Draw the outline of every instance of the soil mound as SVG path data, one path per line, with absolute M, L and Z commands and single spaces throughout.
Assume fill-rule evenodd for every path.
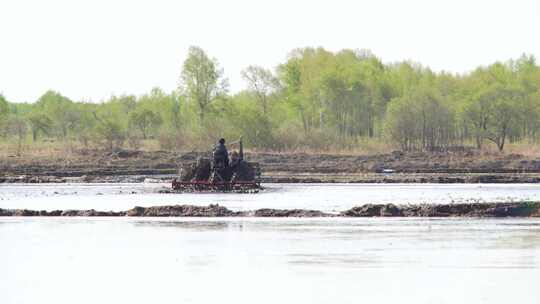
M 81 210 L 66 210 L 40 211 L 24 209 L 0 209 L 0 216 L 79 216 L 83 217 L 90 216 L 119 216 L 142 217 L 540 217 L 540 202 L 511 202 L 509 203 L 471 203 L 430 205 L 426 204 L 416 205 L 370 204 L 355 207 L 337 214 L 331 214 L 316 210 L 294 209 L 274 209 L 266 208 L 249 211 L 240 211 L 236 212 L 215 204 L 204 206 L 184 205 L 141 207 L 137 206 L 130 210 L 117 212 L 111 211 Z
M 182 205 L 145 207 L 135 207 L 126 212 L 126 216 L 136 216 L 159 217 L 216 217 L 237 216 L 241 213 L 231 211 L 225 207 L 213 204 L 207 206 Z
M 518 203 L 470 203 L 430 205 L 426 204 L 418 205 L 407 205 L 399 206 L 392 204 L 370 204 L 354 207 L 341 213 L 342 216 L 351 217 L 423 217 L 536 217 L 540 216 L 540 202 L 520 202 Z

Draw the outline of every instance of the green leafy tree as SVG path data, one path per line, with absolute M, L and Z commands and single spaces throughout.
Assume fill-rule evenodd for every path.
M 9 106 L 7 101 L 4 96 L 0 94 L 0 130 L 4 130 L 5 129 L 5 125 L 7 121 L 7 119 L 9 112 Z M 1 133 L 0 133 L 1 136 L 3 134 Z
M 148 109 L 142 108 L 134 110 L 130 113 L 129 120 L 129 125 L 138 128 L 141 132 L 143 139 L 147 138 L 149 130 L 157 127 L 162 124 L 162 119 L 160 115 Z
M 443 98 L 435 91 L 424 88 L 420 88 L 402 97 L 392 101 L 389 110 L 387 120 L 387 131 L 393 141 L 398 142 L 403 149 L 408 150 L 420 149 L 430 151 L 440 149 L 449 146 L 452 142 L 454 138 L 454 114 L 444 102 Z
M 35 106 L 39 108 L 52 120 L 57 132 L 59 138 L 63 139 L 67 139 L 69 131 L 74 128 L 79 121 L 80 116 L 74 104 L 71 100 L 57 92 L 49 90 L 39 98 Z
M 53 125 L 53 121 L 45 114 L 37 111 L 33 111 L 27 116 L 27 120 L 30 126 L 31 131 L 32 135 L 32 140 L 35 142 L 38 138 L 38 134 L 48 135 Z
M 9 112 L 9 108 L 8 103 L 4 96 L 0 94 L 0 119 L 5 119 Z
M 122 108 L 114 105 L 105 104 L 91 112 L 96 122 L 94 129 L 94 133 L 98 140 L 104 141 L 108 151 L 112 151 L 117 148 L 121 148 L 126 137 L 127 124 L 125 118 L 124 120 L 125 115 L 122 111 Z
M 519 120 L 519 114 L 516 105 L 524 98 L 522 93 L 518 88 L 504 87 L 506 88 L 496 87 L 495 86 L 490 107 L 490 115 L 485 127 L 485 137 L 489 140 L 496 144 L 499 151 L 503 151 L 508 136 L 512 129 Z
M 92 103 L 86 103 L 77 103 L 77 110 L 79 114 L 79 122 L 75 126 L 74 132 L 76 137 L 86 150 L 89 148 L 89 144 L 94 136 L 94 132 L 96 125 L 98 122 L 93 114 L 96 111 L 97 105 Z
M 248 92 L 241 92 L 233 97 L 228 103 L 229 105 L 225 109 L 226 124 L 230 129 L 226 130 L 232 137 L 237 138 L 241 136 L 245 139 L 246 143 L 258 147 L 269 148 L 275 145 L 272 125 L 267 116 L 261 110 L 258 104 L 253 103 L 252 95 Z
M 406 150 L 446 150 L 473 147 L 480 149 L 490 148 L 491 143 L 501 151 L 505 151 L 510 143 L 536 145 L 540 140 L 540 68 L 534 56 L 527 55 L 505 62 L 499 62 L 462 74 L 435 72 L 415 62 L 405 61 L 386 64 L 368 50 L 346 50 L 333 52 L 320 48 L 305 48 L 293 50 L 282 64 L 277 67 L 275 75 L 269 70 L 252 64 L 240 75 L 246 80 L 247 90 L 234 95 L 228 95 L 225 77 L 216 60 L 211 58 L 200 48 L 192 47 L 183 65 L 180 77 L 180 90 L 169 93 L 157 88 L 139 96 L 131 95 L 113 96 L 99 103 L 73 101 L 56 91 L 47 91 L 34 103 L 9 102 L 0 94 L 0 130 L 3 139 L 18 137 L 14 121 L 7 129 L 7 122 L 14 117 L 24 120 L 28 129 L 20 138 L 22 143 L 28 132 L 34 141 L 46 136 L 67 140 L 70 147 L 74 147 L 72 140 L 76 139 L 86 148 L 92 143 L 111 149 L 122 147 L 125 139 L 129 139 L 131 147 L 137 148 L 145 144 L 144 138 L 156 138 L 163 149 L 206 149 L 219 136 L 233 138 L 244 136 L 246 142 L 256 148 L 275 149 L 358 149 L 365 142 L 399 147 Z
M 269 102 L 270 96 L 279 86 L 279 80 L 273 75 L 271 71 L 258 66 L 254 66 L 252 65 L 242 71 L 242 77 L 247 81 L 248 87 L 255 95 L 257 100 L 261 106 L 264 116 L 266 117 L 268 113 Z
M 7 125 L 7 134 L 13 136 L 17 138 L 17 156 L 20 156 L 22 149 L 24 140 L 27 134 L 27 124 L 25 120 L 21 118 L 16 116 L 13 116 L 8 118 Z
M 98 135 L 105 141 L 109 151 L 113 151 L 115 147 L 122 146 L 119 143 L 123 142 L 125 136 L 121 126 L 118 122 L 113 121 L 109 120 L 105 120 L 98 124 L 96 130 Z
M 227 79 L 223 77 L 223 70 L 220 68 L 216 59 L 210 59 L 204 51 L 198 47 L 193 46 L 189 48 L 188 57 L 184 62 L 180 80 L 180 89 L 190 101 L 197 105 L 200 121 L 204 122 L 205 115 L 211 103 L 223 96 L 227 93 Z

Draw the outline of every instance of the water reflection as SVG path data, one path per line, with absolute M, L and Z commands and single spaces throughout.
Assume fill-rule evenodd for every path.
M 539 303 L 535 290 L 540 272 L 540 219 L 291 219 L 217 218 L 69 218 L 0 218 L 0 259 L 3 263 L 0 279 L 2 290 L 2 303 L 70 303 L 84 293 L 84 303 L 111 303 L 102 296 L 120 295 L 112 302 L 146 303 L 213 303 L 218 302 L 261 303 L 336 303 L 380 302 L 387 303 Z M 89 285 L 95 292 L 87 293 Z M 235 297 L 225 297 L 233 292 Z
M 129 222 L 136 227 L 160 227 L 175 228 L 187 230 L 205 231 L 220 230 L 225 230 L 234 225 L 234 223 L 228 222 L 206 221 L 176 221 L 142 220 L 138 220 Z
M 288 263 L 294 266 L 310 265 L 331 266 L 329 265 L 344 267 L 370 267 L 368 268 L 378 267 L 380 268 L 385 267 L 385 263 L 377 259 L 376 255 L 367 255 L 364 257 L 355 255 L 347 254 L 330 254 L 326 255 L 302 254 L 290 254 L 289 257 Z

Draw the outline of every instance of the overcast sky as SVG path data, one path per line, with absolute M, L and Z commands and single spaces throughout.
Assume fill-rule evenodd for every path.
M 370 49 L 385 62 L 391 62 L 410 59 L 428 66 L 437 71 L 467 72 L 479 65 L 486 65 L 495 61 L 519 57 L 524 52 L 540 57 L 540 0 L 448 0 L 444 1 L 430 0 L 299 1 L 287 0 L 256 1 L 252 0 L 141 1 L 87 0 L 0 0 L 0 91 L 11 101 L 34 101 L 48 89 L 54 89 L 75 100 L 101 101 L 113 94 L 142 94 L 157 85 L 169 92 L 176 88 L 182 63 L 190 45 L 200 46 L 212 57 L 217 58 L 230 81 L 232 92 L 245 88 L 239 72 L 252 63 L 270 68 L 285 61 L 288 52 L 297 47 L 320 46 L 335 51 L 343 48 Z

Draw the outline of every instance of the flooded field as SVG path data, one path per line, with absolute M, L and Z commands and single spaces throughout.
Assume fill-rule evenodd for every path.
M 532 303 L 540 303 L 540 295 L 536 289 L 540 271 L 540 219 L 390 218 L 288 218 L 274 219 L 252 218 L 56 218 L 0 217 L 0 287 L 1 303 L 256 303 Z M 353 185 L 340 184 L 294 185 L 270 184 L 259 194 L 159 194 L 165 184 L 60 184 L 38 185 L 0 185 L 0 208 L 125 210 L 137 205 L 186 204 L 204 205 L 218 203 L 234 210 L 265 208 L 305 208 L 336 212 L 365 203 L 444 203 L 474 201 L 540 200 L 540 187 L 535 185 Z
M 168 189 L 168 184 L 141 183 L 125 184 L 75 184 L 0 184 L 0 208 L 44 210 L 65 209 L 127 210 L 135 206 L 146 206 L 180 204 L 204 205 L 219 204 L 236 211 L 249 210 L 261 208 L 272 208 L 291 209 L 295 208 L 319 210 L 326 212 L 337 212 L 367 203 L 390 203 L 399 204 L 480 202 L 491 202 L 521 200 L 540 200 L 540 185 L 532 184 L 452 184 L 448 185 L 434 184 L 265 184 L 266 190 L 256 194 L 218 193 L 201 193 L 165 194 L 158 193 L 159 190 Z
M 498 303 L 539 303 L 537 284 L 540 276 L 540 221 L 530 219 L 285 219 L 190 219 L 68 218 L 0 218 L 0 235 L 2 270 L 0 274 L 0 290 L 3 303 L 148 303 Z

